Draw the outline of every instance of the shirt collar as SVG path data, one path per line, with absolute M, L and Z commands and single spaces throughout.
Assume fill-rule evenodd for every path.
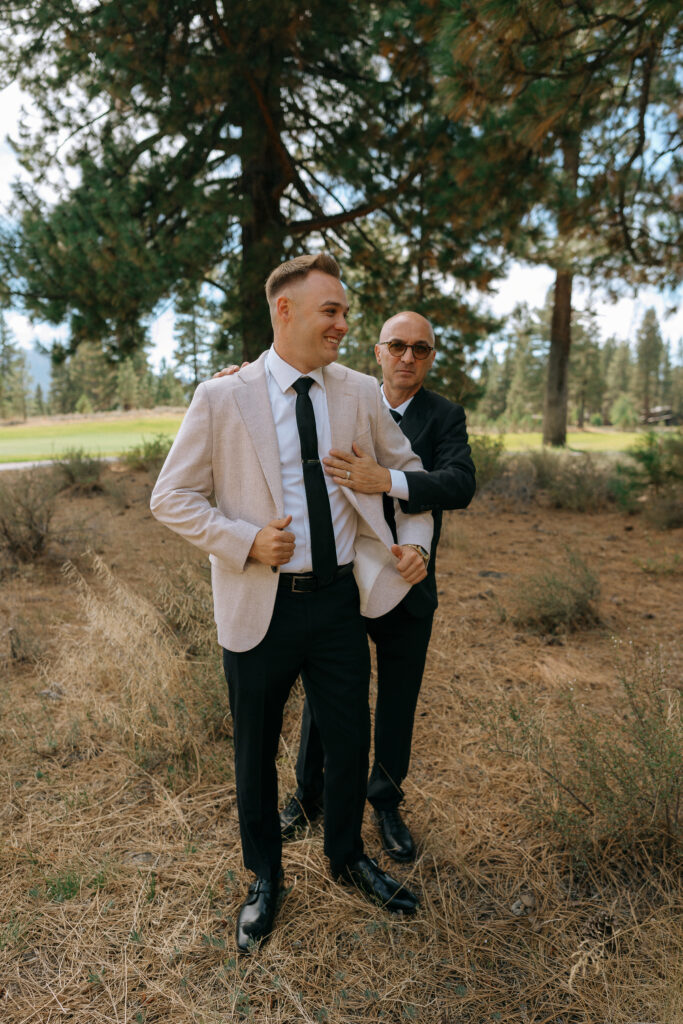
M 306 376 L 311 378 L 325 390 L 323 371 L 322 366 L 304 374 L 280 357 L 272 345 L 266 356 L 266 367 L 283 394 L 288 390 L 299 377 Z
M 408 400 L 395 408 L 391 406 L 387 399 L 382 384 L 381 389 L 382 398 L 386 407 L 402 416 L 403 416 L 415 396 L 411 396 Z

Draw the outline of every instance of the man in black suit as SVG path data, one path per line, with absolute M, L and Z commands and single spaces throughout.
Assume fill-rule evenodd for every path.
M 437 601 L 435 563 L 443 510 L 465 508 L 475 492 L 475 472 L 467 439 L 464 408 L 423 387 L 423 382 L 435 359 L 435 338 L 430 322 L 416 312 L 402 312 L 389 319 L 384 325 L 374 352 L 383 374 L 382 396 L 427 471 L 401 473 L 381 467 L 354 443 L 352 453 L 333 450 L 324 461 L 326 470 L 339 485 L 364 493 L 383 493 L 386 520 L 394 531 L 395 498 L 403 513 L 433 512 L 434 530 L 430 553 L 424 552 L 428 573 L 390 613 L 365 623 L 369 635 L 376 645 L 378 686 L 375 720 L 374 761 L 367 792 L 386 852 L 400 863 L 414 860 L 416 846 L 398 808 L 404 796 L 401 786 L 408 772 L 414 718 Z M 322 811 L 323 750 L 317 728 L 306 701 L 296 770 L 297 791 L 279 815 L 283 837 L 292 837 L 301 826 L 317 817 Z

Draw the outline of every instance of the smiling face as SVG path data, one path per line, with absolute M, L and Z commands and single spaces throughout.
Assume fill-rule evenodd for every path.
M 433 348 L 435 341 L 432 327 L 428 320 L 419 314 L 405 311 L 391 318 L 385 323 L 380 334 L 379 344 L 375 345 L 375 355 L 382 369 L 384 389 L 387 399 L 394 408 L 406 401 L 420 389 L 426 376 L 434 361 L 435 350 L 426 359 L 416 360 L 411 349 L 407 347 L 402 356 L 394 356 L 389 351 L 387 343 L 393 341 L 399 341 L 411 346 L 418 342 L 426 343 Z
M 308 373 L 317 368 L 329 364 L 337 359 L 341 341 L 348 331 L 347 316 L 349 308 L 344 287 L 339 280 L 321 271 L 313 270 L 305 278 L 294 281 L 281 291 L 273 302 L 274 345 L 278 355 L 303 373 Z

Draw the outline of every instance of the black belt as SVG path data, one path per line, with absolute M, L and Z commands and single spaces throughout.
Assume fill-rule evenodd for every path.
M 294 573 L 280 572 L 278 582 L 278 587 L 291 592 L 305 593 L 312 592 L 319 590 L 321 586 L 314 572 Z M 353 572 L 353 561 L 337 567 L 332 583 Z

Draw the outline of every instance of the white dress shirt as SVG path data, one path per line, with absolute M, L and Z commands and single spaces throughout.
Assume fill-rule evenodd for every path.
M 279 451 L 285 514 L 293 517 L 287 530 L 295 534 L 295 548 L 293 558 L 280 568 L 287 572 L 312 572 L 312 558 L 308 509 L 302 468 L 301 449 L 295 411 L 297 394 L 291 385 L 300 377 L 307 376 L 315 381 L 309 392 L 315 416 L 319 458 L 326 458 L 332 445 L 331 432 L 322 367 L 304 375 L 280 357 L 272 346 L 265 359 L 267 388 L 274 419 Z M 344 496 L 341 488 L 324 472 L 324 477 L 329 497 L 337 554 L 338 566 L 353 561 L 357 521 L 356 512 Z
M 390 469 L 391 481 L 391 487 L 388 493 L 389 497 L 396 499 L 409 500 L 409 490 L 406 476 L 404 472 L 396 470 Z M 415 396 L 412 396 L 405 402 L 395 408 L 391 406 L 387 399 L 382 385 L 381 391 L 383 402 L 390 410 L 397 413 L 402 417 Z

